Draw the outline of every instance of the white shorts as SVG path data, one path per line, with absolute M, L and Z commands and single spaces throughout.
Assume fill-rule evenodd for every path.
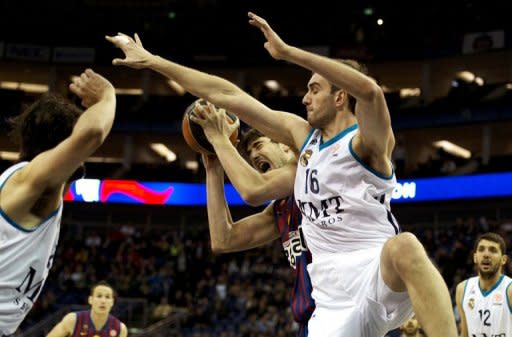
M 380 271 L 380 254 L 383 246 L 378 247 L 346 253 L 331 254 L 314 258 L 312 263 L 308 265 L 308 271 L 312 282 L 313 290 L 312 295 L 315 301 L 316 308 L 308 324 L 309 337 L 382 337 L 389 331 L 398 327 L 412 315 L 412 306 L 407 292 L 394 292 L 384 283 Z

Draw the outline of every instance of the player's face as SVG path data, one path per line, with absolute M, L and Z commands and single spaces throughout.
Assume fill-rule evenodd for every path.
M 260 137 L 248 145 L 247 151 L 249 155 L 250 164 L 261 173 L 267 172 L 267 171 L 279 168 L 288 163 L 291 151 L 287 150 L 285 146 L 281 144 L 273 142 L 267 137 Z
M 325 78 L 315 73 L 313 74 L 308 83 L 308 90 L 306 94 L 303 98 L 302 103 L 306 106 L 307 112 L 307 119 L 311 126 L 318 128 L 322 128 L 329 124 L 335 117 L 337 111 L 335 101 L 336 97 L 334 93 L 331 92 L 332 88 Z
M 110 311 L 114 303 L 114 299 L 113 290 L 109 287 L 100 285 L 100 286 L 95 287 L 93 294 L 89 298 L 89 303 L 91 306 L 91 311 L 97 314 L 105 315 L 109 314 Z
M 474 255 L 474 262 L 477 268 L 479 275 L 483 278 L 490 278 L 494 277 L 497 273 L 501 273 L 501 268 L 505 265 L 507 257 L 502 253 L 499 244 L 495 242 L 483 239 L 479 242 Z
M 406 336 L 413 336 L 417 333 L 420 328 L 419 322 L 415 319 L 417 318 L 412 318 L 407 321 L 401 326 L 401 330 L 404 332 Z

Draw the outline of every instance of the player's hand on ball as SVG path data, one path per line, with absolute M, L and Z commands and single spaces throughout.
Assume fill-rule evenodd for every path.
M 190 119 L 202 127 L 207 138 L 210 143 L 213 143 L 221 137 L 225 137 L 227 140 L 232 135 L 234 131 L 238 129 L 240 123 L 238 118 L 234 122 L 227 118 L 226 117 L 226 110 L 216 107 L 208 101 L 206 105 L 197 103 L 194 109 L 194 114 L 190 116 Z

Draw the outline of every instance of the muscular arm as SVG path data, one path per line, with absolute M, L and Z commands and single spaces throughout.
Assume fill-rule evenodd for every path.
M 76 320 L 76 314 L 74 313 L 69 313 L 48 333 L 46 337 L 67 337 L 72 335 Z
M 217 76 L 186 67 L 147 52 L 136 35 L 136 41 L 124 35 L 130 41 L 126 43 L 114 37 L 105 37 L 111 42 L 121 49 L 125 53 L 126 59 L 113 59 L 113 65 L 124 65 L 135 68 L 149 68 L 175 81 L 188 92 L 206 100 L 237 115 L 242 120 L 275 141 L 286 144 L 295 149 L 300 148 L 310 129 L 309 124 L 304 120 L 296 115 L 281 111 L 272 110 L 245 92 L 233 83 Z
M 462 303 L 464 292 L 465 285 L 467 281 L 467 280 L 458 284 L 456 290 L 456 302 L 459 313 L 461 319 L 460 321 L 460 325 L 461 337 L 468 337 L 467 323 Z
M 330 83 L 346 91 L 357 99 L 356 116 L 358 121 L 361 146 L 360 153 L 365 158 L 367 154 L 378 157 L 385 155 L 389 161 L 394 145 L 394 140 L 389 113 L 382 89 L 369 77 L 342 63 L 289 45 L 282 41 L 280 37 L 275 33 L 264 19 L 252 13 L 249 13 L 249 23 L 260 29 L 267 40 L 265 47 L 274 58 L 284 60 L 301 66 L 321 75 Z
M 272 205 L 267 206 L 264 211 L 242 219 L 236 222 L 232 221 L 230 212 L 225 200 L 224 189 L 223 172 L 220 166 L 214 167 L 207 167 L 207 203 L 208 217 L 212 248 L 215 253 L 221 253 L 241 251 L 253 248 L 264 244 L 277 238 L 279 234 L 274 222 Z
M 293 193 L 293 187 L 296 169 L 296 163 L 294 162 L 280 168 L 274 169 L 264 173 L 260 173 L 255 169 L 242 157 L 231 143 L 227 137 L 221 135 L 217 139 L 212 142 L 216 153 L 227 175 L 234 186 L 244 200 L 251 205 L 257 206 L 269 200 L 283 198 Z
M 15 221 L 23 218 L 31 209 L 35 203 L 45 191 L 52 190 L 60 187 L 73 173 L 103 142 L 110 130 L 114 119 L 116 102 L 114 89 L 110 83 L 100 76 L 90 71 L 91 82 L 87 86 L 94 86 L 94 90 L 101 90 L 102 92 L 97 94 L 95 100 L 79 118 L 74 127 L 71 135 L 55 147 L 38 155 L 24 167 L 15 173 L 6 183 L 1 192 L 0 206 Z M 81 92 L 88 101 L 92 99 L 89 94 Z M 88 90 L 88 87 L 77 87 L 76 91 Z M 99 86 L 105 87 L 98 89 Z

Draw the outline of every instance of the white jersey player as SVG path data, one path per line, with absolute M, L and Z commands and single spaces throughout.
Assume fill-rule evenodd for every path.
M 62 208 L 62 199 L 66 182 L 81 166 L 84 160 L 101 145 L 111 128 L 115 112 L 115 92 L 111 84 L 104 78 L 88 69 L 70 85 L 70 89 L 82 99 L 82 104 L 89 109 L 84 112 L 65 100 L 50 94 L 45 94 L 13 121 L 13 134 L 18 137 L 20 145 L 20 162 L 6 170 L 0 177 L 0 336 L 13 335 L 37 299 L 50 270 L 58 241 Z
M 456 300 L 461 319 L 461 337 L 512 337 L 512 279 L 502 274 L 503 266 L 507 263 L 506 246 L 502 237 L 494 233 L 485 233 L 476 240 L 473 259 L 478 271 L 478 276 L 472 277 L 458 284 L 456 294 Z
M 395 144 L 389 113 L 382 90 L 373 80 L 361 72 L 360 66 L 354 62 L 340 62 L 299 49 L 284 43 L 263 18 L 249 12 L 249 23 L 260 29 L 266 38 L 265 47 L 274 58 L 297 64 L 314 72 L 308 83 L 308 91 L 302 100 L 307 109 L 307 121 L 293 114 L 270 109 L 233 84 L 219 77 L 185 67 L 152 54 L 143 48 L 138 36 L 126 43 L 121 43 L 113 37 L 106 37 L 126 54 L 125 59 L 114 59 L 113 64 L 153 69 L 178 83 L 187 91 L 235 114 L 242 120 L 277 142 L 285 144 L 300 154 L 294 192 L 303 214 L 302 228 L 312 255 L 312 263 L 309 268 L 316 307 L 308 326 L 309 334 L 316 337 L 372 337 L 384 335 L 389 329 L 399 326 L 411 310 L 411 302 L 418 319 L 429 337 L 457 337 L 457 332 L 449 292 L 441 276 L 429 259 L 420 242 L 410 233 L 398 233 L 398 227 L 389 209 L 389 196 L 394 187 L 394 176 L 390 159 Z M 281 194 L 293 186 L 284 186 Z

